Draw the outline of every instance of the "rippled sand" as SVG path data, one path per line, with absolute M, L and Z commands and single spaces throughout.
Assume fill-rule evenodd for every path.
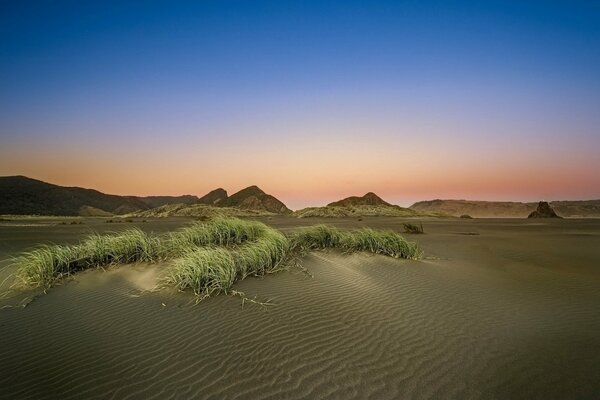
M 410 236 L 421 243 L 427 258 L 418 262 L 363 255 L 348 256 L 334 252 L 313 253 L 302 262 L 313 277 L 297 269 L 239 283 L 236 288 L 249 296 L 275 303 L 267 308 L 246 304 L 242 310 L 239 297 L 218 296 L 194 306 L 189 295 L 167 291 L 149 292 L 167 265 L 132 265 L 104 271 L 89 271 L 35 299 L 26 308 L 7 308 L 0 311 L 0 398 L 123 399 L 205 398 L 210 399 L 404 399 L 484 399 L 535 398 L 544 399 L 597 398 L 600 388 L 600 220 L 533 222 L 523 220 L 423 221 L 427 234 Z M 108 227 L 90 220 L 86 226 L 0 227 L 2 265 L 7 265 L 6 258 L 40 241 L 75 242 L 87 229 L 123 229 L 130 225 Z M 366 226 L 400 229 L 402 220 L 391 218 L 368 218 L 327 221 L 342 226 Z M 264 221 L 284 230 L 318 221 L 278 218 Z M 139 225 L 145 230 L 166 230 L 187 221 L 173 220 Z M 27 297 L 23 294 L 2 300 L 2 305 L 13 305 Z

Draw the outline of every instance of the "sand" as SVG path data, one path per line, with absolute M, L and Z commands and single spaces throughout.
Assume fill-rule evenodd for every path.
M 246 304 L 242 310 L 240 298 L 221 295 L 194 306 L 191 295 L 167 291 L 149 292 L 164 271 L 165 265 L 130 265 L 103 271 L 87 271 L 37 298 L 24 308 L 7 308 L 0 311 L 0 398 L 122 399 L 183 398 L 216 399 L 401 399 L 498 399 L 517 398 L 540 399 L 595 398 L 600 388 L 600 220 L 529 221 L 525 220 L 423 220 L 426 234 L 409 236 L 422 244 L 427 258 L 417 262 L 360 254 L 348 256 L 335 252 L 317 252 L 307 257 L 303 264 L 313 277 L 299 270 L 270 275 L 262 279 L 249 278 L 235 286 L 249 296 L 275 303 L 267 308 Z M 6 267 L 6 258 L 41 241 L 75 243 L 86 231 L 125 229 L 132 224 L 109 225 L 88 218 L 85 225 L 75 225 L 0 226 L 0 258 Z M 401 229 L 402 218 L 326 219 L 334 225 Z M 283 217 L 263 220 L 284 231 L 321 221 Z M 187 223 L 186 219 L 172 219 L 137 225 L 146 230 L 165 231 Z M 19 296 L 2 300 L 2 305 L 16 304 Z

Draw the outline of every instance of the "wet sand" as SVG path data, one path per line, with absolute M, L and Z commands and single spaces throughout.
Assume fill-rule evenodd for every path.
M 525 220 L 475 220 L 422 220 L 426 234 L 409 236 L 421 243 L 427 258 L 417 262 L 361 254 L 349 256 L 334 252 L 316 252 L 302 262 L 313 278 L 298 269 L 274 274 L 261 279 L 249 278 L 235 286 L 248 296 L 275 303 L 267 308 L 246 304 L 242 310 L 239 297 L 219 296 L 193 306 L 191 295 L 168 291 L 148 292 L 167 265 L 130 265 L 103 271 L 88 271 L 40 296 L 24 308 L 7 308 L 0 311 L 0 398 L 122 399 L 183 398 L 218 399 L 397 399 L 401 398 L 424 399 L 578 399 L 597 398 L 600 387 L 600 220 L 529 221 Z M 53 225 L 52 220 L 28 227 L 0 222 L 0 256 L 3 277 L 10 273 L 7 258 L 40 242 L 75 243 L 85 232 L 124 229 L 133 224 L 107 224 L 88 218 L 85 225 Z M 401 230 L 402 218 L 377 218 L 324 220 L 283 218 L 263 219 L 283 231 L 320 222 L 346 227 L 366 226 Z M 136 224 L 144 230 L 161 232 L 188 223 L 184 218 Z M 18 296 L 2 300 L 1 305 L 15 304 Z

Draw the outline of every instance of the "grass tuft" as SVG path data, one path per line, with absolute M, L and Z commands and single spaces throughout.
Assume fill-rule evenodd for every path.
M 293 233 L 289 237 L 292 249 L 306 251 L 329 248 L 336 248 L 340 247 L 343 234 L 342 231 L 336 228 L 322 224 L 310 227 L 301 229 Z
M 297 255 L 314 249 L 338 248 L 348 252 L 368 252 L 399 258 L 417 259 L 421 257 L 421 252 L 417 244 L 409 242 L 397 233 L 390 231 L 379 231 L 371 229 L 344 230 L 324 225 L 320 225 L 298 230 L 287 237 L 278 231 L 259 222 L 223 217 L 218 217 L 204 223 L 198 223 L 161 236 L 149 235 L 136 228 L 109 235 L 92 235 L 76 245 L 58 246 L 44 246 L 25 253 L 16 260 L 18 269 L 17 276 L 26 286 L 49 287 L 59 279 L 80 270 L 110 265 L 167 260 L 171 262 L 165 279 L 166 283 L 182 290 L 190 289 L 203 298 L 214 293 L 231 292 L 233 283 L 248 276 L 261 276 L 278 270 Z
M 253 221 L 247 221 L 235 218 L 217 217 L 209 222 L 201 223 L 195 223 L 190 226 L 168 234 L 161 249 L 163 258 L 170 258 L 179 256 L 188 252 L 188 250 L 210 245 L 219 246 L 230 246 L 239 245 L 247 241 L 254 241 L 263 235 L 267 231 L 267 226 L 261 223 Z
M 230 250 L 222 247 L 216 247 L 200 248 L 189 251 L 180 258 L 176 260 L 166 279 L 167 284 L 171 284 L 181 290 L 192 289 L 196 295 L 204 297 L 216 293 L 223 292 L 228 293 L 235 282 L 249 276 L 261 276 L 274 270 L 285 260 L 288 254 L 289 248 L 287 239 L 277 231 L 267 228 L 265 235 L 253 242 Z
M 80 270 L 120 263 L 128 263 L 138 261 L 152 262 L 156 257 L 158 248 L 158 239 L 147 235 L 139 229 L 131 229 L 120 233 L 108 235 L 92 235 L 77 245 L 47 245 L 25 253 L 16 259 L 17 271 L 17 278 L 27 286 L 38 287 L 49 287 L 59 279 Z
M 311 227 L 302 229 L 294 233 L 290 236 L 291 248 L 303 252 L 317 249 L 334 248 L 338 248 L 348 252 L 356 252 L 363 251 L 390 256 L 395 258 L 418 259 L 422 256 L 422 252 L 416 243 L 409 242 L 396 232 L 390 231 L 379 231 L 367 228 L 346 231 L 324 225 L 318 225 Z

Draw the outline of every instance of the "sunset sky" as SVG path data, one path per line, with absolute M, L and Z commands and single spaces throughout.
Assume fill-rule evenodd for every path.
M 432 198 L 455 198 L 533 201 L 600 198 L 600 2 L 502 1 L 394 1 L 386 2 L 322 1 L 68 2 L 0 2 L 0 175 L 23 175 L 62 185 L 89 187 L 113 194 L 150 195 L 204 194 L 218 186 L 232 192 L 254 183 L 294 208 L 326 203 L 344 197 L 374 191 L 388 201 L 403 205 Z

